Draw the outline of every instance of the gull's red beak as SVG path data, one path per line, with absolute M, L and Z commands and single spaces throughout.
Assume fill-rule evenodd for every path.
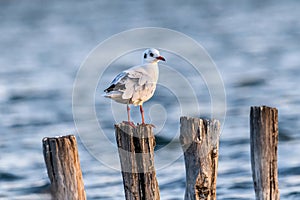
M 160 56 L 156 57 L 157 61 L 158 60 L 166 61 L 164 57 Z

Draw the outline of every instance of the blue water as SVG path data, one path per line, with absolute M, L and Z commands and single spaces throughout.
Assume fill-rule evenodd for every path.
M 226 117 L 221 136 L 217 188 L 218 199 L 254 199 L 254 192 L 251 175 L 248 118 L 250 105 L 267 105 L 279 108 L 279 146 L 278 150 L 279 184 L 281 199 L 300 199 L 300 161 L 299 157 L 300 145 L 300 90 L 299 86 L 300 66 L 300 22 L 299 1 L 249 1 L 191 1 L 187 3 L 170 1 L 158 2 L 131 1 L 127 2 L 95 1 L 47 1 L 30 0 L 26 1 L 4 0 L 0 2 L 0 147 L 0 199 L 48 199 L 49 182 L 42 154 L 42 137 L 71 134 L 78 135 L 73 119 L 72 110 L 72 97 L 73 85 L 78 69 L 93 48 L 104 40 L 119 32 L 138 27 L 163 27 L 179 31 L 191 37 L 203 46 L 216 64 L 223 80 L 226 92 L 227 108 Z M 167 120 L 165 125 L 158 120 L 151 119 L 157 126 L 156 132 L 159 136 L 159 140 L 163 145 L 173 138 L 173 143 L 164 149 L 164 153 L 156 155 L 157 175 L 161 193 L 161 199 L 183 199 L 185 187 L 185 178 L 184 163 L 176 136 L 180 110 L 170 102 L 174 101 L 171 93 L 165 88 L 159 86 L 155 97 L 145 104 L 146 113 L 149 108 L 155 114 L 163 107 L 166 111 Z M 124 199 L 122 180 L 120 172 L 100 161 L 86 149 L 86 144 L 77 137 L 82 171 L 88 199 Z M 105 112 L 109 116 L 98 120 L 106 131 L 109 140 L 114 144 L 113 123 L 110 113 L 110 101 L 100 98 L 100 92 L 96 99 L 97 116 L 101 118 Z M 199 98 L 203 99 L 201 106 L 204 116 L 208 115 L 209 100 L 203 81 L 199 81 Z M 120 67 L 106 72 L 107 84 L 117 72 L 125 68 Z M 96 140 L 94 144 L 105 155 L 105 142 Z M 129 62 L 124 56 L 128 66 L 140 63 L 140 58 L 133 57 Z M 138 111 L 133 110 L 133 119 L 140 121 Z M 168 64 L 173 65 L 177 63 L 169 56 Z M 107 86 L 99 85 L 97 91 Z M 118 161 L 111 164 L 118 167 Z M 194 77 L 186 75 L 188 80 Z M 161 101 L 159 105 L 153 103 Z M 166 167 L 163 162 L 169 163 Z

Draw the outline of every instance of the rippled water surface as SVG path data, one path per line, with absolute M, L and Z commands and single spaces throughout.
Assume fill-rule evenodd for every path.
M 203 46 L 217 66 L 224 83 L 226 92 L 227 112 L 220 140 L 220 151 L 217 190 L 218 199 L 255 199 L 251 173 L 249 143 L 249 107 L 253 105 L 267 105 L 279 108 L 279 147 L 278 151 L 279 181 L 281 199 L 300 199 L 300 136 L 300 90 L 299 86 L 300 66 L 300 22 L 299 1 L 249 1 L 192 1 L 181 3 L 173 1 L 153 2 L 132 1 L 126 2 L 98 1 L 46 1 L 30 0 L 26 1 L 4 0 L 0 2 L 0 167 L 0 199 L 49 199 L 48 193 L 49 183 L 42 155 L 42 137 L 71 134 L 79 135 L 74 124 L 72 112 L 72 98 L 73 84 L 79 67 L 92 49 L 102 41 L 119 32 L 138 27 L 163 27 L 179 31 L 191 37 Z M 88 199 L 124 199 L 122 177 L 118 169 L 117 155 L 110 151 L 105 147 L 115 145 L 113 127 L 114 119 L 110 111 L 112 106 L 121 110 L 118 120 L 126 117 L 125 108 L 101 97 L 100 93 L 116 73 L 131 65 L 140 64 L 139 51 L 118 59 L 108 69 L 96 89 L 96 107 L 99 123 L 105 132 L 107 140 L 95 140 L 97 135 L 88 134 L 87 141 L 91 141 L 97 151 L 97 156 L 87 150 L 85 141 L 78 139 L 80 159 Z M 173 92 L 160 83 L 152 100 L 145 104 L 146 120 L 158 125 L 156 130 L 158 145 L 165 148 L 156 152 L 157 175 L 161 193 L 161 199 L 183 199 L 185 187 L 185 177 L 184 164 L 178 138 L 180 107 Z M 195 78 L 192 73 L 184 70 L 188 63 L 168 52 L 162 52 L 168 59 L 167 63 L 176 72 L 183 71 L 183 77 L 191 81 L 200 105 L 200 116 L 210 116 L 210 98 L 204 80 Z M 168 68 L 162 67 L 159 83 L 168 78 Z M 132 108 L 134 121 L 139 121 L 138 108 Z M 114 158 L 110 164 L 98 160 L 99 156 L 105 160 Z M 189 107 L 187 111 L 194 115 L 194 108 Z M 188 92 L 180 87 L 183 96 Z

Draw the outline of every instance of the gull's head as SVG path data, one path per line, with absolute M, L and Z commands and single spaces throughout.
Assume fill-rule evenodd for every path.
M 151 48 L 146 50 L 145 50 L 143 54 L 143 63 L 156 63 L 160 61 L 165 61 L 165 58 L 161 56 L 158 50 L 153 48 Z

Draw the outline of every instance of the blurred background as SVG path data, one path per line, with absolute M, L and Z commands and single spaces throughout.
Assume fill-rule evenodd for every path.
M 235 1 L 231 0 L 223 1 L 194 1 L 178 2 L 169 0 L 161 2 L 129 1 L 125 2 L 99 1 L 53 1 L 31 0 L 26 1 L 2 0 L 0 4 L 0 157 L 0 199 L 48 199 L 49 182 L 42 154 L 42 137 L 71 134 L 77 135 L 72 114 L 72 88 L 78 69 L 91 50 L 102 41 L 119 32 L 134 28 L 151 26 L 167 28 L 179 31 L 191 37 L 203 46 L 216 64 L 224 82 L 227 98 L 227 114 L 220 141 L 220 151 L 217 190 L 217 199 L 254 199 L 250 160 L 249 133 L 249 107 L 253 105 L 267 105 L 279 108 L 279 147 L 278 151 L 279 181 L 281 199 L 300 199 L 300 135 L 300 89 L 299 85 L 300 67 L 300 2 L 296 0 L 281 1 L 277 0 L 260 1 L 256 0 Z M 88 199 L 124 199 L 121 173 L 104 165 L 91 155 L 77 137 L 82 170 Z M 183 158 L 179 157 L 170 166 L 156 171 L 161 192 L 161 199 L 177 200 L 183 198 L 185 187 L 185 174 Z M 161 140 L 169 141 L 169 134 L 159 133 Z M 106 120 L 106 127 L 113 133 L 112 121 Z M 140 57 L 129 64 L 140 64 Z M 172 133 L 172 125 L 165 129 Z M 116 74 L 110 74 L 108 80 Z M 170 148 L 170 155 L 175 150 Z M 175 148 L 179 153 L 182 149 Z M 160 88 L 158 95 L 164 89 Z M 97 108 L 102 108 L 98 103 Z M 173 124 L 179 123 L 173 120 Z

